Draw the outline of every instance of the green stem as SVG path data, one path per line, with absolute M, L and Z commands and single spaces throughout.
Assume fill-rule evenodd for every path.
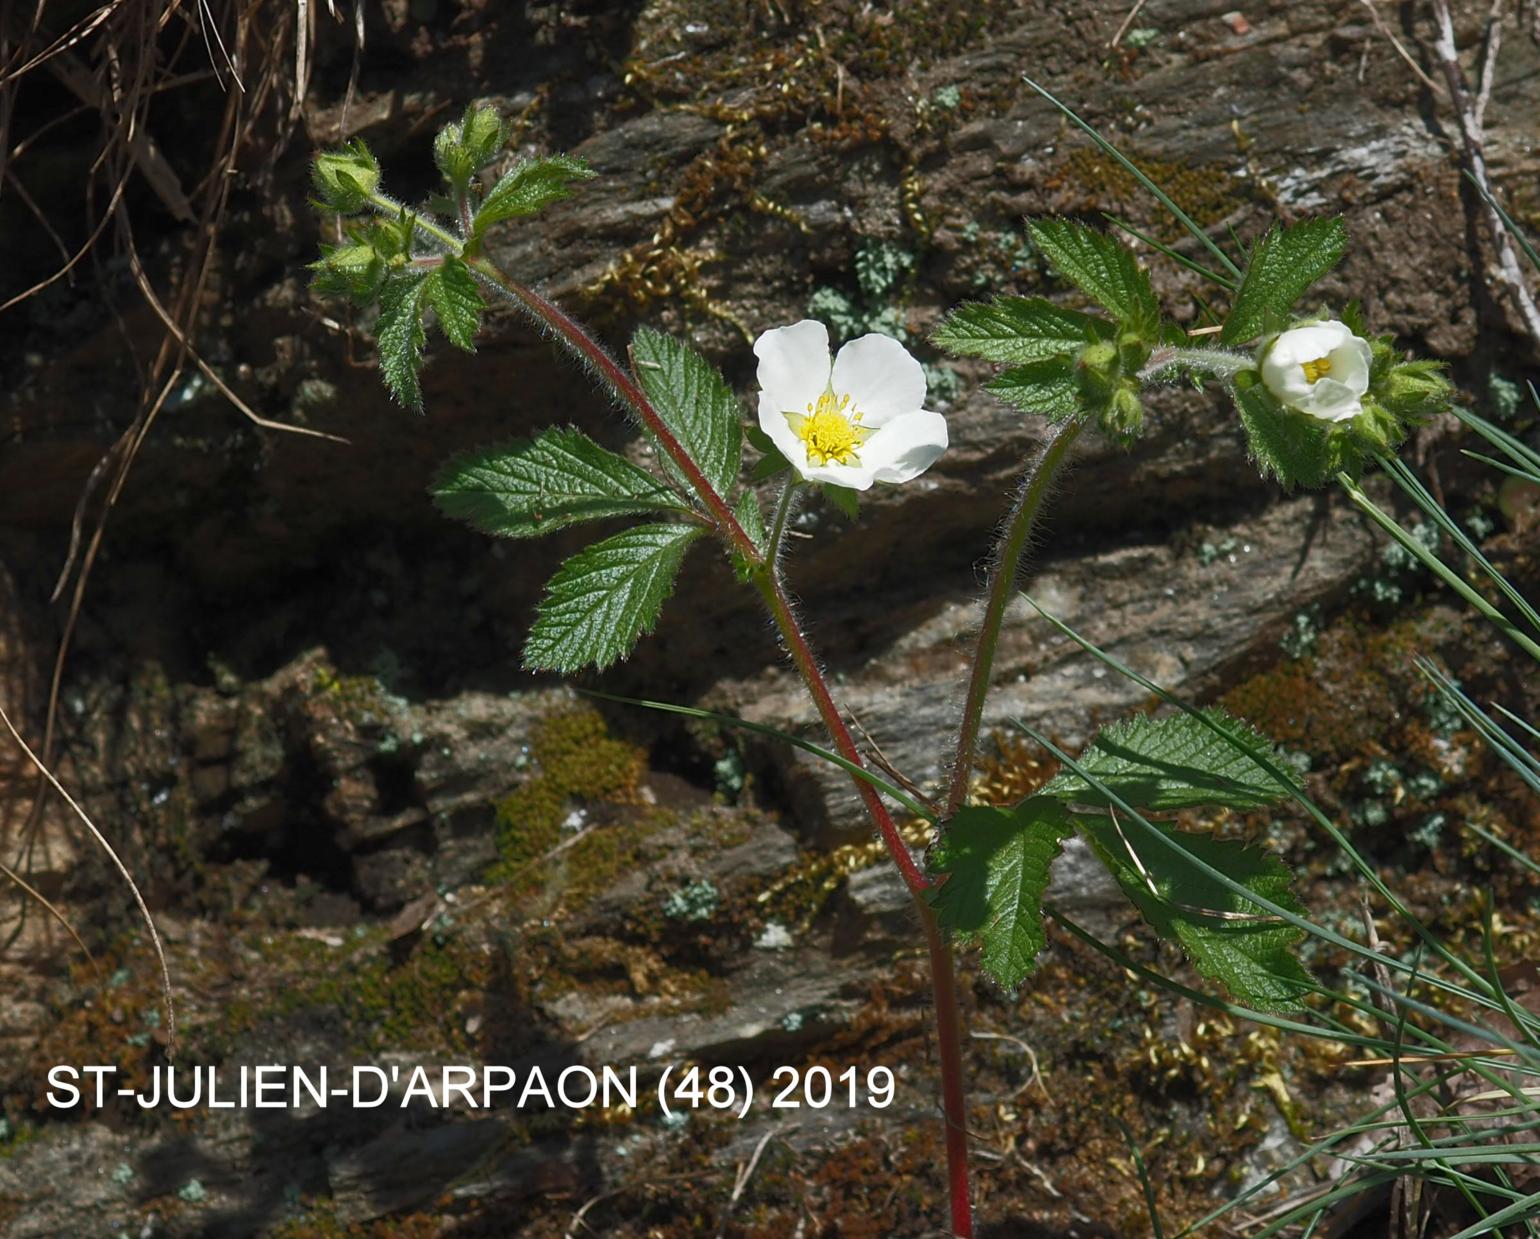
M 1015 589 L 1019 562 L 1051 483 L 1082 428 L 1079 422 L 1064 422 L 1056 426 L 1023 477 L 996 547 L 990 573 L 988 596 L 977 639 L 943 819 L 954 817 L 966 799 L 985 701 L 1005 612 Z
M 800 483 L 800 478 L 793 477 L 786 482 L 779 498 L 769 538 L 766 554 L 766 562 L 775 570 L 778 563 L 780 546 L 787 522 L 789 518 L 794 494 Z

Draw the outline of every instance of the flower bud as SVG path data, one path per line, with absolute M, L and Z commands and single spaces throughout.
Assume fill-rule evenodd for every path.
M 1391 414 L 1404 421 L 1419 421 L 1443 411 L 1450 406 L 1454 390 L 1453 386 L 1441 372 L 1441 363 L 1420 360 L 1395 364 L 1375 393 Z
M 324 207 L 344 214 L 356 214 L 369 208 L 369 196 L 378 188 L 380 177 L 379 166 L 362 141 L 356 140 L 347 147 L 317 155 L 312 168 L 312 182 Z
M 1088 404 L 1094 407 L 1110 401 L 1120 379 L 1120 356 L 1118 347 L 1113 343 L 1105 341 L 1096 341 L 1085 346 L 1078 355 L 1076 365 L 1081 390 Z
M 1102 417 L 1103 428 L 1110 434 L 1126 439 L 1132 439 L 1142 427 L 1144 412 L 1137 385 L 1133 381 L 1124 380 L 1114 391 Z

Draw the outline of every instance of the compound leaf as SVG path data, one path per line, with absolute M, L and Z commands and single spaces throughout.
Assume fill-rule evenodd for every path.
M 1202 975 L 1224 985 L 1239 1001 L 1264 1010 L 1300 1010 L 1300 997 L 1311 988 L 1311 977 L 1292 951 L 1305 933 L 1224 885 L 1198 867 L 1195 857 L 1261 897 L 1292 912 L 1304 911 L 1290 889 L 1291 877 L 1284 865 L 1272 854 L 1240 842 L 1179 831 L 1156 822 L 1154 828 L 1186 850 L 1187 855 L 1161 844 L 1133 826 L 1120 830 L 1112 821 L 1081 816 L 1076 821 L 1095 851 L 1157 934 L 1179 944 Z
M 632 354 L 639 381 L 656 411 L 719 495 L 727 495 L 736 478 L 741 457 L 742 436 L 737 398 L 715 369 L 690 346 L 646 327 L 641 329 L 633 337 Z
M 382 372 L 387 388 L 401 404 L 418 411 L 422 410 L 422 397 L 419 379 L 425 335 L 422 323 L 425 275 L 416 272 L 403 271 L 390 274 L 380 286 L 380 312 L 376 328 L 376 334 Z
M 1130 249 L 1112 237 L 1067 218 L 1047 218 L 1029 221 L 1028 228 L 1037 246 L 1060 274 L 1131 329 L 1150 339 L 1159 327 L 1160 310 L 1147 274 Z
M 1239 345 L 1284 325 L 1293 306 L 1308 289 L 1338 263 L 1345 252 L 1349 238 L 1340 218 L 1310 219 L 1282 229 L 1274 224 L 1257 244 L 1220 337 L 1225 345 Z
M 1214 707 L 1202 712 L 1202 718 L 1184 713 L 1157 718 L 1142 716 L 1118 722 L 1102 730 L 1077 761 L 1082 773 L 1064 770 L 1040 790 L 1040 795 L 1083 804 L 1111 805 L 1110 795 L 1137 809 L 1161 811 L 1211 805 L 1242 809 L 1266 807 L 1288 796 L 1299 787 L 1296 775 L 1270 742 L 1247 723 Z M 1262 764 L 1271 763 L 1287 781 L 1283 783 Z
M 1074 354 L 1092 340 L 1111 333 L 1107 324 L 1092 316 L 1056 305 L 1044 299 L 1002 296 L 989 303 L 970 303 L 953 310 L 943 321 L 932 337 L 934 343 L 956 355 L 975 356 L 997 363 L 1019 365 L 1064 354 Z

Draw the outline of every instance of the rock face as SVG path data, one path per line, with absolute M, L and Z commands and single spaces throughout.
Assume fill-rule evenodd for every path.
M 432 470 L 454 452 L 564 421 L 634 453 L 643 449 L 569 366 L 521 323 L 495 313 L 476 358 L 432 357 L 423 420 L 386 406 L 362 327 L 304 290 L 318 232 L 304 208 L 307 143 L 272 144 L 232 202 L 198 345 L 220 374 L 262 415 L 346 438 L 345 444 L 253 429 L 200 380 L 185 383 L 150 434 L 112 511 L 65 667 L 53 755 L 64 779 L 143 882 L 179 973 L 191 1061 L 610 1063 L 890 1063 L 904 1072 L 896 1106 L 696 1123 L 685 1132 L 618 1114 L 588 1124 L 409 1107 L 376 1124 L 336 1113 L 237 1113 L 128 1131 L 89 1113 L 62 1119 L 41 1104 L 39 1036 L 48 1052 L 142 1069 L 155 1053 L 154 990 L 123 889 L 55 799 L 30 823 L 33 775 L 6 749 L 6 852 L 129 981 L 64 968 L 71 940 L 20 898 L 5 970 L 6 1123 L 29 1134 L 0 1166 L 0 1212 L 9 1233 L 257 1234 L 284 1224 L 443 1215 L 558 1234 L 585 1201 L 641 1179 L 679 1177 L 656 1231 L 622 1229 L 642 1213 L 607 1214 L 612 1233 L 694 1234 L 692 1216 L 745 1235 L 777 1233 L 776 1192 L 806 1180 L 811 1151 L 922 1131 L 890 1174 L 935 1198 L 926 1015 L 908 908 L 871 846 L 844 777 L 792 750 L 606 706 L 606 722 L 647 773 L 589 788 L 556 780 L 537 752 L 544 722 L 579 708 L 568 690 L 521 675 L 515 654 L 543 582 L 579 536 L 497 546 L 441 520 L 424 497 Z M 650 0 L 622 5 L 387 5 L 371 22 L 347 125 L 375 147 L 398 193 L 426 194 L 431 131 L 474 97 L 514 114 L 520 150 L 573 149 L 601 174 L 592 188 L 500 238 L 495 258 L 596 324 L 617 350 L 639 320 L 688 334 L 746 390 L 754 333 L 816 312 L 850 335 L 878 324 L 921 341 L 947 305 L 1000 290 L 1063 295 L 1020 241 L 1023 214 L 1109 212 L 1201 261 L 1139 187 L 1022 80 L 1029 74 L 1108 134 L 1214 236 L 1253 236 L 1274 217 L 1341 211 L 1355 247 L 1324 293 L 1361 299 L 1370 326 L 1448 360 L 1473 384 L 1514 345 L 1506 310 L 1488 296 L 1446 124 L 1363 8 L 1274 2 L 1241 14 L 1195 0 L 1165 4 L 1110 49 L 1122 7 L 944 1 L 898 6 Z M 1375 538 L 1332 495 L 1280 497 L 1258 480 L 1222 401 L 1160 392 L 1147 435 L 1130 451 L 1086 440 L 1050 507 L 1022 587 L 1039 605 L 1142 673 L 1193 698 L 1210 698 L 1270 661 L 1297 611 L 1340 600 L 1374 560 Z M 873 493 L 855 526 L 819 507 L 803 514 L 790 574 L 841 700 L 894 763 L 923 785 L 941 778 L 991 529 L 1043 428 L 983 393 L 979 369 L 946 365 L 952 450 L 920 483 Z M 0 697 L 19 727 L 41 733 L 61 612 L 46 603 L 91 469 L 135 414 L 132 351 L 159 328 L 109 265 L 121 326 L 82 288 L 23 303 L 0 356 L 10 375 L 0 489 Z M 696 553 L 658 630 L 603 688 L 697 704 L 820 739 L 815 719 L 749 595 L 709 553 Z M 1024 720 L 1071 743 L 1144 698 L 1021 602 L 1007 622 L 986 729 Z M 1138 1193 L 1075 1199 L 1073 1159 L 1042 1150 L 1062 1182 L 1001 1177 L 994 1216 L 1038 1233 L 1129 1233 Z M 1534 48 L 1507 41 L 1487 122 L 1500 187 L 1533 176 Z M 854 1171 L 817 1180 L 821 1207 L 886 1219 L 886 1234 L 924 1234 L 940 1212 L 865 1190 Z M 340 138 L 350 47 L 327 29 L 303 118 L 317 144 Z M 979 1046 L 979 1097 L 1011 1128 L 1026 1070 L 1005 1041 Z M 1086 864 L 1063 865 L 1059 902 L 1112 933 L 1124 914 Z M 745 1165 L 767 1147 L 761 1231 L 727 1175 L 698 1197 L 699 1160 Z M 1197 277 L 1157 257 L 1157 291 L 1182 321 L 1196 319 Z M 975 1028 L 1013 1037 L 1026 1016 L 983 986 L 969 999 Z M 156 279 L 174 270 L 186 233 L 164 218 L 150 226 Z M 710 803 L 745 777 L 766 813 Z M 177 125 L 202 134 L 196 96 L 179 96 Z M 1087 997 L 1109 1021 L 1132 997 Z

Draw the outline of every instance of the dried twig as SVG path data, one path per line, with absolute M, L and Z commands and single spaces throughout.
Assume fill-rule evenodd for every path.
M 1439 97 L 1444 95 L 1444 88 L 1425 71 L 1394 32 L 1385 24 L 1378 10 L 1375 0 L 1359 0 L 1368 9 L 1377 30 L 1390 44 L 1415 75 L 1432 94 Z
M 1137 0 L 1126 16 L 1109 43 L 1109 47 L 1117 47 L 1136 19 L 1138 15 L 1145 6 L 1147 0 Z
M 1483 114 L 1490 93 L 1494 64 L 1501 40 L 1496 30 L 1501 21 L 1505 0 L 1494 0 L 1486 20 L 1487 35 L 1481 64 L 1477 72 L 1478 90 L 1473 98 L 1458 57 L 1453 21 L 1447 0 L 1433 0 L 1437 35 L 1431 46 L 1443 72 L 1462 141 L 1466 171 L 1482 198 L 1485 218 L 1497 252 L 1495 281 L 1506 289 L 1533 343 L 1540 349 L 1540 311 L 1526 281 L 1508 230 L 1494 204 L 1496 200 L 1488 169 L 1484 147 Z

